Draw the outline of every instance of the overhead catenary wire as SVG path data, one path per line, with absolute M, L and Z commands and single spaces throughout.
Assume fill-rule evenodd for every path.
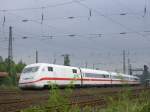
M 143 18 L 143 11 L 135 12 L 130 8 L 126 5 L 124 4 L 119 0 L 116 0 L 113 2 L 118 3 L 116 4 L 121 6 L 125 9 L 129 10 L 131 14 L 132 15 L 133 15 L 135 19 L 141 20 L 145 20 Z M 148 24 L 149 24 L 149 23 L 148 22 Z
M 2 9 L 0 10 L 1 12 L 4 11 L 8 11 L 6 12 L 10 11 L 8 12 L 13 11 L 21 11 L 34 10 L 41 10 L 43 8 L 51 8 L 63 6 L 74 3 L 74 1 L 70 1 L 68 2 L 64 2 L 52 5 L 49 5 L 38 7 L 24 8 L 10 9 Z
M 19 18 L 23 18 L 20 20 L 23 22 L 31 22 L 41 25 L 41 19 L 39 21 L 37 20 L 30 19 L 26 17 L 18 15 L 19 14 L 15 14 L 11 12 L 6 12 L 13 15 Z M 47 28 L 51 28 L 61 31 L 65 30 L 64 29 L 60 29 L 51 25 L 47 24 L 44 24 L 43 22 L 42 26 L 49 27 Z
M 40 24 L 43 23 L 43 19 L 44 21 L 47 19 L 44 18 L 43 9 L 46 7 L 42 7 L 42 12 L 41 23 L 39 19 L 39 21 L 37 20 L 28 19 L 28 18 L 21 16 L 19 16 L 17 17 L 26 18 L 21 21 L 25 22 L 28 22 L 29 21 Z M 93 18 L 92 11 L 93 13 L 93 8 L 85 7 L 88 8 L 89 12 L 89 17 L 91 17 L 92 16 Z M 81 17 L 70 16 L 69 17 L 65 17 L 65 19 L 72 19 L 79 18 Z M 80 35 L 76 34 L 73 35 L 75 36 L 71 36 L 72 35 L 74 34 L 68 34 L 67 33 L 68 37 L 70 35 L 71 38 L 72 37 L 76 37 Z M 104 35 L 104 34 L 99 33 L 97 34 L 93 34 L 96 35 L 98 37 L 100 37 Z M 121 14 L 117 14 L 123 16 L 129 14 L 127 13 L 119 13 Z M 131 32 L 122 32 L 119 34 L 124 34 L 129 33 Z M 138 34 L 142 32 L 134 31 L 132 32 L 137 33 L 138 33 Z M 51 37 L 57 37 L 52 35 L 49 37 L 53 38 Z M 96 11 L 97 13 L 97 10 L 94 9 L 94 13 Z M 109 15 L 102 15 L 106 17 Z M 71 2 L 75 2 L 77 1 L 73 1 Z M 24 40 L 26 38 L 25 36 Z M 78 1 L 79 2 L 82 0 Z M 80 16 L 83 17 L 85 16 Z M 9 11 L 8 13 L 10 13 Z M 52 27 L 51 25 L 50 27 Z
M 86 19 L 86 16 L 82 16 L 74 17 L 76 16 L 72 16 L 68 17 L 56 18 L 51 18 L 55 20 L 58 19 L 75 19 L 78 18 L 76 19 L 80 18 L 84 18 L 85 17 Z M 42 20 L 40 20 L 42 25 L 43 21 L 47 20 L 47 21 L 52 19 L 46 19 L 48 18 L 45 19 L 43 11 L 46 7 L 42 6 L 44 7 L 41 7 L 38 9 L 42 10 L 41 19 Z M 124 13 L 114 14 L 116 13 L 112 14 L 108 14 L 110 15 L 105 14 L 105 16 L 116 15 L 120 15 L 121 16 L 133 14 L 134 13 L 125 12 Z M 67 3 L 72 3 L 77 1 L 74 0 L 70 2 L 66 2 L 61 4 L 62 3 L 54 5 L 54 6 L 58 6 L 61 5 L 59 6 L 64 5 Z M 88 20 L 92 17 L 90 16 L 94 16 L 92 14 L 92 9 L 89 9 L 89 15 L 88 18 L 87 16 Z M 25 19 L 21 21 L 26 22 L 30 20 Z M 8 10 L 0 10 L 1 11 L 6 12 L 10 10 Z M 34 20 L 31 19 L 30 21 L 35 21 L 33 22 L 37 21 L 36 22 L 39 20 L 36 20 L 32 19 Z M 84 0 L 79 0 L 82 1 L 86 1 Z M 27 9 L 29 8 L 24 8 Z
M 92 11 L 93 11 L 98 14 L 98 15 L 103 17 L 115 24 L 116 24 L 122 27 L 123 28 L 127 29 L 126 30 L 135 32 L 139 35 L 143 37 L 147 37 L 146 36 L 141 34 L 142 33 L 137 32 L 123 24 L 119 22 L 108 16 L 107 16 L 99 11 L 84 4 L 77 0 L 74 0 L 76 3 L 84 7 L 89 10 L 92 9 Z
M 21 21 L 25 22 L 30 21 L 40 24 L 41 23 L 35 20 L 27 19 L 25 19 Z M 67 18 L 71 19 L 74 19 L 76 17 L 71 16 L 66 18 L 69 19 Z M 27 18 L 25 17 L 23 17 L 15 14 L 15 16 L 23 18 Z M 100 37 L 104 34 L 94 34 L 97 35 Z M 50 36 L 50 38 L 54 37 L 55 36 Z M 91 16 L 91 12 L 88 14 Z M 124 14 L 119 14 L 122 15 L 126 15 Z M 77 35 L 74 35 L 75 38 Z M 43 22 L 43 18 L 42 16 L 42 20 Z M 67 34 L 70 35 L 71 35 L 72 34 Z M 43 10 L 42 13 L 43 15 Z M 26 38 L 25 36 L 24 39 Z M 89 10 L 91 11 L 91 9 Z M 121 32 L 120 34 L 122 34 Z M 10 12 L 9 11 L 9 13 L 10 13 Z M 12 14 L 12 13 L 11 12 L 11 14 Z M 13 15 L 14 15 L 14 14 L 13 13 Z M 129 32 L 128 31 L 128 33 L 129 33 Z M 78 34 L 78 36 L 79 36 L 79 35 Z M 73 37 L 74 36 L 72 36 L 72 37 Z M 71 36 L 70 36 L 70 37 L 71 37 Z
M 77 34 L 73 33 L 75 34 L 71 34 L 57 35 L 44 35 L 46 36 L 42 35 L 37 36 L 39 35 L 36 36 L 32 35 L 28 36 L 30 35 L 20 35 L 22 39 L 26 39 L 36 37 L 41 37 L 39 38 L 43 40 L 48 39 L 55 39 L 53 38 L 64 36 L 62 37 L 66 36 L 64 37 L 69 37 L 73 38 L 80 37 L 81 38 L 82 37 L 91 38 L 95 38 L 104 37 L 106 35 L 118 35 L 129 34 L 133 33 L 131 34 L 136 33 L 137 33 L 137 32 L 120 32 L 121 33 L 117 32 L 119 33 L 100 33 L 86 34 Z M 150 31 L 148 30 L 144 30 L 146 31 L 138 31 L 139 34 L 140 33 L 142 32 L 145 33 L 149 33 Z M 48 37 L 46 38 L 41 38 L 43 37 Z
M 9 11 L 8 13 L 16 16 L 21 18 L 25 18 L 21 21 L 26 22 L 30 21 L 36 23 L 41 24 L 41 21 L 43 24 L 42 20 L 43 22 L 43 16 L 40 23 L 40 19 L 39 21 L 37 20 L 28 19 L 25 17 L 18 15 L 11 13 L 13 12 L 10 13 Z M 65 17 L 68 19 L 72 19 L 77 18 L 73 16 L 69 16 L 71 17 Z M 127 15 L 125 13 L 121 13 L 118 15 Z M 46 26 L 54 28 L 53 27 L 53 26 L 45 24 L 47 25 Z M 104 34 L 96 34 L 100 37 Z M 91 17 L 91 12 L 89 12 L 89 17 L 90 15 Z M 93 10 L 90 8 L 89 8 L 89 11 Z M 76 36 L 77 38 L 77 35 L 73 36 L 75 37 Z M 51 38 L 53 37 L 55 36 L 51 36 Z M 43 10 L 42 13 L 43 15 Z M 85 16 L 80 16 L 83 17 Z M 136 33 L 137 33 L 137 32 L 133 32 Z M 120 34 L 122 34 L 121 32 Z M 57 29 L 57 28 L 56 27 L 56 29 Z M 128 33 L 129 33 L 129 32 L 128 31 Z M 138 32 L 138 33 L 139 33 L 140 32 Z M 43 34 L 43 33 L 42 32 L 42 34 Z M 69 35 L 69 34 L 68 33 L 68 35 Z M 70 33 L 70 35 L 71 35 L 71 34 Z
M 86 38 L 93 36 L 95 38 L 104 37 L 102 36 L 111 35 L 127 35 L 132 33 L 136 33 L 137 32 L 146 34 L 150 32 L 148 30 L 146 31 L 147 30 L 143 31 L 129 32 L 128 31 L 109 33 L 105 33 L 99 32 L 91 34 L 83 34 L 73 33 L 69 34 L 69 33 L 64 34 L 60 35 L 62 34 L 58 35 L 60 34 L 54 35 L 46 35 L 42 34 L 44 35 L 39 35 L 39 37 L 44 37 L 45 35 L 45 39 L 55 39 L 55 38 L 63 36 L 71 38 L 75 38 L 77 37 L 82 38 L 82 36 L 84 37 L 88 37 Z M 23 34 L 21 33 L 16 40 L 16 42 L 18 38 L 23 39 L 23 41 L 26 39 L 33 38 L 31 39 L 36 39 L 38 38 L 34 38 L 37 37 L 38 35 L 36 36 L 35 34 L 33 35 L 27 34 L 29 35 Z M 62 17 L 62 19 L 68 19 L 70 20 L 82 18 L 86 18 L 90 17 L 91 20 L 90 14 L 89 12 L 89 16 L 79 17 L 81 16 L 74 16 Z M 113 13 L 115 14 L 104 14 L 105 16 L 118 15 L 125 16 L 133 13 L 128 12 L 124 12 L 119 14 L 115 13 L 117 14 Z M 38 20 L 36 20 L 32 19 L 34 20 L 27 18 L 26 19 L 27 20 L 26 22 L 31 20 L 32 22 L 34 21 L 38 21 L 38 24 L 41 24 L 41 21 L 39 20 L 43 20 L 41 18 Z M 46 18 L 45 15 L 45 11 L 44 14 L 44 21 L 48 20 L 50 18 Z M 98 17 L 94 15 L 93 14 L 94 13 L 92 9 L 92 19 L 94 17 Z M 40 12 L 41 10 L 43 8 L 40 8 Z M 44 38 L 40 38 L 38 39 L 43 39 Z M 17 34 L 14 32 L 15 35 L 14 36 Z M 56 20 L 55 17 L 54 20 Z M 88 11 L 90 11 L 89 9 Z M 18 31 L 17 29 L 16 31 Z M 7 11 L 6 12 L 7 14 Z M 9 14 L 9 11 L 8 12 Z M 137 14 L 138 16 L 138 13 Z M 61 17 L 60 18 L 61 20 Z
M 22 22 L 28 22 L 28 21 L 42 21 L 41 24 L 43 21 L 57 21 L 57 20 L 74 20 L 74 19 L 87 19 L 88 18 L 88 21 L 91 17 L 90 16 L 66 16 L 66 17 L 53 17 L 53 18 L 44 18 L 44 13 L 43 16 L 41 16 L 41 18 L 40 19 L 22 19 L 20 21 L 22 21 Z M 130 15 L 129 13 L 112 13 L 112 14 L 106 14 L 107 16 L 125 16 L 125 15 Z M 100 16 L 92 15 L 93 19 L 94 17 L 99 17 Z M 26 18 L 24 17 L 24 18 Z M 42 15 L 42 14 L 41 15 Z M 23 17 L 22 17 L 23 18 Z M 42 19 L 41 19 L 42 18 Z
M 112 35 L 110 36 L 115 35 L 125 35 L 132 34 L 136 34 L 137 32 L 122 32 L 118 33 L 99 33 L 85 34 L 72 34 L 58 35 L 51 35 L 47 36 L 49 35 L 45 36 L 47 35 L 41 37 L 45 37 L 42 39 L 46 38 L 44 39 L 53 39 L 57 37 L 65 37 L 76 38 L 80 37 L 81 38 L 85 38 L 83 37 L 88 38 L 99 38 L 106 37 L 106 35 Z M 140 32 L 138 33 L 150 33 L 150 31 L 142 31 Z
M 14 35 L 18 36 L 17 39 L 17 40 L 20 39 L 38 39 L 42 40 L 53 39 L 61 37 L 66 37 L 75 38 L 73 39 L 78 38 L 100 38 L 105 37 L 109 35 L 111 36 L 114 35 L 125 35 L 132 34 L 136 34 L 136 32 L 123 32 L 109 33 L 98 33 L 84 34 L 79 34 L 75 33 L 69 34 L 64 34 L 50 35 L 43 35 L 45 34 L 41 35 L 37 35 L 25 34 L 21 34 L 23 33 L 16 31 L 18 30 L 14 30 Z M 146 30 L 144 31 L 137 31 L 140 33 L 150 33 L 150 30 Z
M 0 42 L 8 42 L 8 40 L 0 40 Z
M 7 52 L 5 51 L 9 48 L 1 47 L 0 48 L 2 55 L 4 53 L 2 51 Z
M 130 8 L 124 4 L 119 0 L 115 0 L 114 2 L 118 3 L 118 5 L 119 5 L 130 11 L 132 14 L 133 12 L 134 17 L 139 20 L 143 20 L 144 21 L 146 17 L 145 18 L 147 11 L 144 12 L 146 12 L 145 15 L 143 15 L 143 11 L 139 12 L 142 14 L 140 15 L 138 16 L 138 14 L 135 14 L 133 10 L 130 9 L 132 8 Z M 147 7 L 148 5 L 148 1 L 146 0 L 144 1 L 145 3 L 144 2 L 145 6 L 143 7 Z M 148 21 L 146 24 L 149 25 L 150 25 Z M 144 16 L 140 16 L 142 15 Z M 118 1 L 119 2 L 117 2 L 117 1 Z M 144 10 L 145 10 L 145 9 L 144 8 Z M 147 9 L 146 8 L 146 10 L 147 10 Z M 147 34 L 147 36 L 148 36 L 148 35 Z
M 67 5 L 75 3 L 77 0 L 71 0 L 73 1 L 64 2 L 52 5 L 48 5 L 39 7 L 23 8 L 13 9 L 0 9 L 0 12 L 5 12 L 18 11 L 25 11 L 28 10 L 26 11 L 30 10 L 28 11 L 35 10 L 42 10 L 48 8 L 53 8 Z M 128 13 L 113 14 L 109 14 L 112 15 L 128 15 L 126 14 L 133 15 L 138 15 L 142 12 L 137 13 L 139 12 L 136 13 L 132 12 L 133 13 L 126 12 Z M 89 17 L 94 16 L 90 14 L 92 14 L 92 9 L 89 9 Z M 85 0 L 78 0 L 78 2 L 83 1 L 87 1 Z M 105 15 L 107 15 L 106 13 Z

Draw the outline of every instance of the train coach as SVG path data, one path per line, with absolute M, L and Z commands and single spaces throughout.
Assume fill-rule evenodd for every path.
M 139 79 L 138 77 L 122 74 L 117 74 L 119 73 L 105 71 L 99 70 L 95 70 L 91 69 L 74 67 L 59 65 L 43 63 L 34 63 L 36 64 L 31 64 L 26 66 L 23 70 L 20 76 L 19 83 L 19 87 L 22 88 L 42 88 L 47 86 L 51 83 L 54 83 L 58 85 L 59 86 L 65 86 L 71 83 L 71 82 L 76 86 L 82 87 L 85 86 L 106 86 L 121 85 L 125 84 L 134 85 L 140 84 Z

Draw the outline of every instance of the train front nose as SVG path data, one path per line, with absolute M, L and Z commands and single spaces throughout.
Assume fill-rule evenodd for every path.
M 20 77 L 19 82 L 19 86 L 20 88 L 33 87 L 37 85 L 35 85 L 36 79 L 36 75 L 37 75 L 39 70 L 39 66 L 28 66 L 30 67 L 25 67 Z
M 36 74 L 21 74 L 19 81 L 19 85 L 18 85 L 20 88 L 33 87 L 36 85 L 34 83 Z

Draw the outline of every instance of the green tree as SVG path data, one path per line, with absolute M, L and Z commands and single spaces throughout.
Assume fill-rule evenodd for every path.
M 1 55 L 0 57 L 0 63 L 4 62 L 3 61 L 3 59 Z
M 5 72 L 6 71 L 3 60 L 2 56 L 0 56 L 0 72 Z
M 149 69 L 147 65 L 144 65 L 144 70 L 142 75 L 141 76 L 141 80 L 142 84 L 146 85 L 144 84 L 146 84 L 146 80 L 149 79 L 150 79 L 150 72 L 147 70 Z
M 21 73 L 23 69 L 26 65 L 26 64 L 22 62 L 22 61 L 21 59 L 18 63 L 17 65 L 16 63 L 16 71 L 17 73 Z
M 0 72 L 8 72 L 9 76 L 0 80 L 0 84 L 10 85 L 14 85 L 15 86 L 16 85 L 18 81 L 17 80 L 17 73 L 21 73 L 21 72 L 25 66 L 26 64 L 22 62 L 22 60 L 17 63 L 17 64 L 12 60 L 7 59 L 9 58 L 3 59 L 0 55 Z

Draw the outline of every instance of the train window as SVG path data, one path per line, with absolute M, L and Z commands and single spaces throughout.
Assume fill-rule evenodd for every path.
M 111 76 L 112 79 L 122 79 L 122 77 L 120 76 Z
M 129 80 L 129 77 L 123 77 L 123 80 Z
M 72 69 L 73 74 L 74 73 L 77 73 L 77 70 L 76 69 Z
M 131 78 L 131 80 L 140 80 L 137 78 Z
M 48 71 L 53 71 L 53 67 L 48 67 Z
M 100 78 L 108 78 L 109 76 L 110 75 L 100 74 L 88 73 L 87 74 L 86 72 L 85 77 L 87 77 Z
M 130 78 L 130 80 L 134 80 L 134 78 Z
M 23 72 L 24 73 L 33 73 L 38 71 L 39 67 L 37 66 L 35 67 L 29 67 L 24 69 Z
M 134 78 L 135 81 L 136 79 L 136 81 L 140 79 L 136 78 Z
M 109 78 L 109 75 L 105 75 L 106 74 L 102 75 L 105 77 L 103 78 Z

